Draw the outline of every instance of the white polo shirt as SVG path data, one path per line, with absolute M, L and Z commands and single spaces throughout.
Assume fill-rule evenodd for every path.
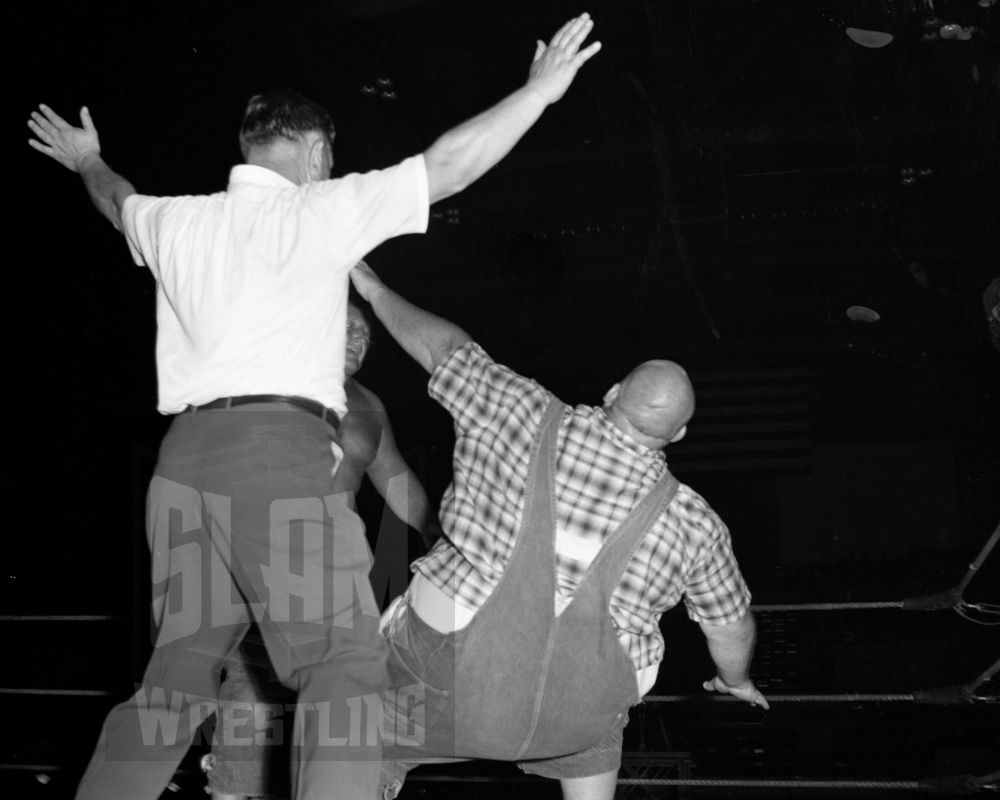
M 126 200 L 122 213 L 125 235 L 136 263 L 149 267 L 157 282 L 157 364 L 160 413 L 170 414 L 226 396 L 257 394 L 297 395 L 315 400 L 345 415 L 346 401 L 343 387 L 348 271 L 376 245 L 399 234 L 426 232 L 428 220 L 428 187 L 423 155 L 417 155 L 391 168 L 298 186 L 272 170 L 248 164 L 233 167 L 227 191 L 205 196 L 157 197 L 134 195 Z

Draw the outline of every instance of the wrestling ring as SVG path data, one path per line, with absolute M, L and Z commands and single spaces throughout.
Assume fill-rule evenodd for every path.
M 981 775 L 962 774 L 911 779 L 768 778 L 732 776 L 707 777 L 695 776 L 687 753 L 649 750 L 634 752 L 625 751 L 617 796 L 655 797 L 657 789 L 812 791 L 838 792 L 859 791 L 875 795 L 905 791 L 947 795 L 1000 794 L 1000 770 Z M 758 604 L 750 606 L 759 615 L 814 612 L 888 610 L 913 611 L 953 611 L 964 620 L 979 626 L 1000 626 L 1000 603 L 967 603 L 964 593 L 1000 540 L 999 524 L 955 587 L 928 595 L 891 601 Z M 912 704 L 930 706 L 989 706 L 1000 709 L 1000 692 L 986 690 L 1000 670 L 1000 658 L 965 684 L 925 688 L 903 693 L 795 693 L 765 692 L 771 704 L 843 704 L 856 708 L 869 704 Z M 83 769 L 83 763 L 32 763 L 14 758 L 0 764 L 0 773 L 23 776 L 17 798 L 34 796 L 52 798 L 67 796 Z M 548 782 L 528 776 L 488 776 L 472 774 L 425 774 L 418 770 L 408 778 L 409 792 L 422 796 L 429 786 L 498 784 L 517 786 L 518 795 L 530 796 L 529 787 Z M 677 704 L 704 708 L 739 703 L 731 696 L 696 694 L 650 694 L 638 708 L 641 715 L 660 704 Z M 16 697 L 83 698 L 119 698 L 120 692 L 90 689 L 0 687 L 0 694 L 9 699 Z M 2 615 L 0 621 L 10 627 L 27 623 L 121 623 L 135 620 L 124 616 L 98 615 Z M 183 764 L 167 791 L 177 797 L 204 797 L 204 778 L 199 769 Z M 725 792 L 712 796 L 732 796 Z

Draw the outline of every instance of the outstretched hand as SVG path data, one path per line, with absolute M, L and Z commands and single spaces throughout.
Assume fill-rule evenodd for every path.
M 715 691 L 731 695 L 736 698 L 752 705 L 759 706 L 766 710 L 769 709 L 769 703 L 763 695 L 755 686 L 752 681 L 748 680 L 736 687 L 731 687 L 724 683 L 720 677 L 716 676 L 710 680 L 703 682 L 703 688 L 707 691 Z
M 552 38 L 547 46 L 539 39 L 529 73 L 527 85 L 535 90 L 550 104 L 559 100 L 570 86 L 579 68 L 601 49 L 601 42 L 594 42 L 584 49 L 580 50 L 582 44 L 593 28 L 593 21 L 587 12 L 566 22 Z
M 36 150 L 52 158 L 73 172 L 79 172 L 81 164 L 88 156 L 100 154 L 100 145 L 97 131 L 86 106 L 80 109 L 81 128 L 73 126 L 45 105 L 41 104 L 38 111 L 32 111 L 27 125 L 37 139 L 29 139 L 28 144 Z
M 373 291 L 384 285 L 381 280 L 364 260 L 361 260 L 352 268 L 349 274 L 352 282 L 355 288 L 364 300 L 370 302 Z

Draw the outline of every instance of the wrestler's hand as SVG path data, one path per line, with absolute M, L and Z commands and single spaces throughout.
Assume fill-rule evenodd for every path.
M 364 260 L 361 260 L 352 268 L 349 274 L 352 282 L 355 288 L 364 300 L 370 302 L 372 292 L 380 287 L 385 286 L 381 280 Z
M 37 139 L 28 139 L 29 145 L 36 150 L 52 158 L 73 172 L 79 172 L 82 164 L 88 157 L 100 155 L 100 145 L 98 135 L 87 107 L 81 107 L 80 116 L 83 128 L 73 126 L 45 105 L 41 103 L 39 110 L 31 113 L 28 126 Z
M 558 101 L 568 89 L 580 67 L 601 49 L 601 42 L 594 42 L 584 49 L 580 50 L 581 45 L 591 31 L 594 24 L 589 14 L 585 13 L 568 21 L 552 38 L 547 46 L 539 39 L 526 85 L 539 93 L 548 104 Z
M 731 695 L 736 698 L 752 705 L 759 706 L 766 710 L 770 708 L 767 700 L 749 679 L 735 688 L 726 684 L 718 675 L 713 678 L 703 683 L 703 688 L 707 691 L 715 691 Z

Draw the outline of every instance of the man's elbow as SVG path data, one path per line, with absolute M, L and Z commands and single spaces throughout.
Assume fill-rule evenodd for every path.
M 451 357 L 454 352 L 471 340 L 471 337 L 463 330 L 457 328 L 440 341 L 431 349 L 430 358 L 429 371 L 432 372 Z
M 424 154 L 425 167 L 427 173 L 429 201 L 433 203 L 459 193 L 468 187 L 473 181 L 471 171 L 463 159 L 459 157 L 460 148 L 455 147 L 446 137 L 434 143 Z

